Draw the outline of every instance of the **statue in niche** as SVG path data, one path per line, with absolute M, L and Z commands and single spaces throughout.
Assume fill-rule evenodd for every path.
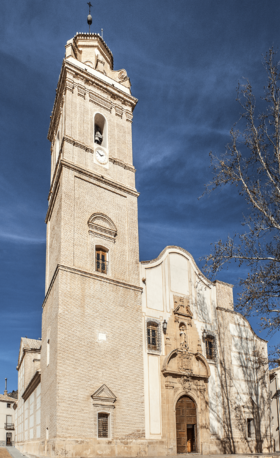
M 180 336 L 180 346 L 182 347 L 186 347 L 187 345 L 186 327 L 184 323 L 180 324 L 179 328 Z
M 95 135 L 94 142 L 100 145 L 102 144 L 103 137 L 100 127 L 97 125 L 95 125 Z

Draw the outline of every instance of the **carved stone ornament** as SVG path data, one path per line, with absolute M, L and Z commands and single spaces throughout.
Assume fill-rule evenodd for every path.
M 179 358 L 180 363 L 179 370 L 184 372 L 187 371 L 191 373 L 193 372 L 193 355 L 188 352 L 186 348 L 186 351 L 182 351 L 180 354 Z
M 173 297 L 174 299 L 174 309 L 175 321 L 178 321 L 180 316 L 184 318 L 189 318 L 188 322 L 191 326 L 191 319 L 193 315 L 190 309 L 189 302 L 189 298 L 185 297 L 182 297 L 174 295 Z
M 94 213 L 90 218 L 88 222 L 89 229 L 89 233 L 90 233 L 96 237 L 100 238 L 105 239 L 114 243 L 117 235 L 117 229 L 115 225 L 111 219 L 108 216 L 101 213 Z
M 197 390 L 203 394 L 205 393 L 206 389 L 205 383 L 204 380 L 196 380 L 196 382 L 195 382 Z
M 192 387 L 192 382 L 190 377 L 188 376 L 183 376 L 180 380 L 180 382 L 184 390 L 189 391 L 191 391 Z
M 120 82 L 122 82 L 127 79 L 127 74 L 126 70 L 122 69 L 118 74 L 119 83 Z

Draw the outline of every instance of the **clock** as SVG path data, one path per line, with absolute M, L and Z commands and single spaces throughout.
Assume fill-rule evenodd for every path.
M 102 164 L 106 164 L 108 160 L 107 155 L 102 149 L 98 149 L 95 151 L 95 155 L 98 162 Z

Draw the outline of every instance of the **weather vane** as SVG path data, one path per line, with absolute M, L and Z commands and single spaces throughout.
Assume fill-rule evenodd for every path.
M 86 3 L 88 4 L 89 8 L 89 13 L 87 17 L 87 22 L 89 26 L 89 34 L 90 32 L 90 27 L 92 23 L 91 9 L 92 5 L 91 2 Z

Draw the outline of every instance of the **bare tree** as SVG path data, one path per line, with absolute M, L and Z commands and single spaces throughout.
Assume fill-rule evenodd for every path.
M 233 260 L 240 265 L 246 265 L 248 269 L 247 277 L 240 280 L 242 291 L 239 296 L 237 308 L 247 315 L 254 313 L 260 317 L 262 327 L 271 332 L 280 329 L 280 146 L 280 71 L 274 50 L 270 49 L 264 59 L 264 64 L 267 74 L 267 82 L 264 96 L 260 102 L 262 108 L 259 112 L 256 107 L 256 102 L 250 82 L 237 86 L 237 100 L 243 109 L 239 120 L 230 131 L 231 140 L 223 154 L 219 158 L 210 152 L 213 179 L 206 187 L 204 195 L 224 185 L 234 185 L 236 190 L 246 201 L 248 205 L 248 211 L 242 223 L 244 229 L 241 234 L 236 233 L 225 241 L 220 240 L 214 244 L 213 252 L 204 258 L 205 262 L 204 271 L 211 276 L 215 276 L 220 269 Z

